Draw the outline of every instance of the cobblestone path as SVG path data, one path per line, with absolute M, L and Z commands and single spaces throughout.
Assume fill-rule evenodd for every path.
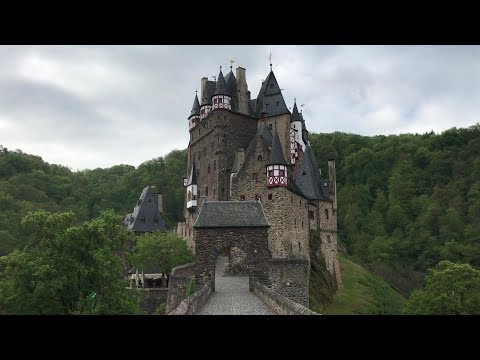
M 228 258 L 225 256 L 219 256 L 216 263 L 215 292 L 212 293 L 208 301 L 197 315 L 274 315 L 274 313 L 265 305 L 263 301 L 254 294 L 249 291 L 249 276 L 227 277 L 221 276 L 225 267 L 228 263 Z

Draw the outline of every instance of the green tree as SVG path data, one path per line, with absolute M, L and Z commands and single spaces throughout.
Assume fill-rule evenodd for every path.
M 140 312 L 138 295 L 125 288 L 127 284 L 123 274 L 123 261 L 117 254 L 123 251 L 124 246 L 130 235 L 120 224 L 122 219 L 111 211 L 103 211 L 99 218 L 74 226 L 75 216 L 74 212 L 54 213 L 41 210 L 29 214 L 21 221 L 33 236 L 23 250 L 16 250 L 6 256 L 0 257 L 0 308 L 3 313 L 12 314 L 134 314 Z
M 404 312 L 408 314 L 426 314 L 459 315 L 480 314 L 480 271 L 467 264 L 458 264 L 447 261 L 442 261 L 434 268 L 429 270 L 426 280 L 426 284 L 425 288 L 414 291 L 405 305 Z
M 140 268 L 146 268 L 154 266 L 160 268 L 162 272 L 168 276 L 174 267 L 180 265 L 193 261 L 193 255 L 188 249 L 185 241 L 174 233 L 165 233 L 155 232 L 153 233 L 146 233 L 139 236 L 131 258 L 133 265 Z

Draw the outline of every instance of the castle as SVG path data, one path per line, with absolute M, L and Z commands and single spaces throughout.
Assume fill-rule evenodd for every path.
M 310 259 L 310 230 L 317 230 L 320 237 L 320 250 L 323 255 L 328 270 L 336 280 L 338 289 L 342 287 L 337 245 L 337 213 L 335 163 L 334 159 L 328 160 L 328 177 L 323 177 L 315 159 L 313 150 L 310 146 L 304 118 L 294 101 L 292 112 L 288 109 L 273 71 L 272 65 L 256 99 L 252 99 L 246 80 L 246 70 L 238 66 L 235 76 L 232 69 L 224 78 L 221 68 L 216 82 L 202 77 L 200 99 L 195 95 L 192 109 L 188 119 L 190 138 L 188 149 L 187 175 L 184 179 L 185 188 L 184 221 L 178 224 L 177 233 L 185 239 L 190 249 L 195 252 L 195 224 L 204 202 L 220 202 L 243 201 L 255 201 L 260 203 L 268 223 L 268 248 L 273 259 Z

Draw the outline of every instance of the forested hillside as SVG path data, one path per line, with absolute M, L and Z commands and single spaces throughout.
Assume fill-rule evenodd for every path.
M 73 172 L 63 166 L 48 164 L 37 156 L 0 151 L 0 257 L 26 243 L 29 234 L 21 225 L 21 221 L 28 211 L 40 209 L 56 212 L 72 210 L 77 216 L 78 223 L 97 217 L 103 209 L 111 209 L 123 216 L 131 212 L 143 188 L 148 185 L 156 185 L 156 191 L 164 193 L 165 220 L 167 227 L 173 228 L 182 211 L 184 194 L 182 178 L 185 174 L 186 164 L 186 151 L 173 151 L 166 156 L 146 161 L 137 168 L 127 165 L 119 165 L 106 169 L 98 169 Z
M 319 164 L 326 175 L 326 160 L 333 155 L 337 160 L 338 213 L 339 240 L 342 250 L 354 260 L 383 278 L 393 287 L 406 296 L 423 284 L 427 268 L 433 267 L 442 260 L 466 263 L 480 269 L 480 124 L 466 129 L 451 129 L 440 134 L 375 136 L 371 137 L 344 133 L 310 134 L 310 140 Z M 31 209 L 45 209 L 51 211 L 73 210 L 81 221 L 94 218 L 104 209 L 112 209 L 121 216 L 131 212 L 136 200 L 145 186 L 154 184 L 164 195 L 166 225 L 171 229 L 182 216 L 184 191 L 182 181 L 186 167 L 186 151 L 175 150 L 168 155 L 145 162 L 136 169 L 132 166 L 120 165 L 109 168 L 73 172 L 62 166 L 46 164 L 40 157 L 6 152 L 0 153 L 0 256 L 25 243 L 28 235 L 20 225 L 22 217 Z
M 423 283 L 426 269 L 433 267 L 441 260 L 470 264 L 475 267 L 480 267 L 480 124 L 466 129 L 451 129 L 439 134 L 375 136 L 370 137 L 341 133 L 311 135 L 311 142 L 320 165 L 324 166 L 327 158 L 332 155 L 337 157 L 338 210 L 339 239 L 345 251 L 357 261 L 385 279 L 388 283 L 405 295 Z

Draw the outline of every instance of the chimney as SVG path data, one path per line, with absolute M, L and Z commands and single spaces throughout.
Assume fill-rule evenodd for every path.
M 241 67 L 237 67 L 236 71 L 237 87 L 238 108 L 240 113 L 249 114 L 249 106 L 250 94 L 248 90 L 248 86 L 246 80 L 246 76 L 245 69 Z
M 208 79 L 206 78 L 208 77 L 203 77 L 201 80 L 201 98 L 199 100 L 201 105 L 204 97 L 205 91 L 205 87 Z
M 337 208 L 336 187 L 336 179 L 335 160 L 333 159 L 329 159 L 328 162 L 329 181 L 330 183 L 330 194 L 332 198 L 333 202 L 333 209 L 335 212 Z
M 156 193 L 158 209 L 162 217 L 163 217 L 163 194 L 161 193 Z

